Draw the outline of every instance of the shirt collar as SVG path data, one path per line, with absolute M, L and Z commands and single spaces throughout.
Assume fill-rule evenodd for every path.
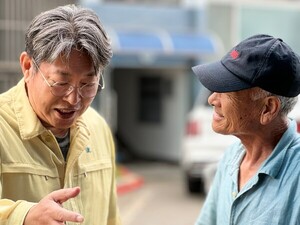
M 275 147 L 272 153 L 266 160 L 259 171 L 259 173 L 262 173 L 267 174 L 274 178 L 277 176 L 285 160 L 285 157 L 288 150 L 292 144 L 294 139 L 297 137 L 297 128 L 296 121 L 291 119 L 290 118 L 288 128 L 283 135 L 278 143 Z
M 13 97 L 13 105 L 17 119 L 21 137 L 23 139 L 30 139 L 34 137 L 39 135 L 46 130 L 42 125 L 36 114 L 32 108 L 27 95 L 26 91 L 24 78 L 22 78 L 19 82 L 16 87 L 15 94 Z
M 258 172 L 258 174 L 266 174 L 274 178 L 277 176 L 283 164 L 286 154 L 286 153 L 293 141 L 297 136 L 297 128 L 296 121 L 291 119 L 289 119 L 289 125 L 287 130 L 286 130 L 274 149 L 270 156 L 266 159 L 260 168 Z M 236 146 L 238 149 L 233 157 L 230 163 L 231 167 L 230 174 L 233 175 L 235 171 L 238 171 L 242 160 L 246 152 L 243 145 L 242 145 L 240 141 Z

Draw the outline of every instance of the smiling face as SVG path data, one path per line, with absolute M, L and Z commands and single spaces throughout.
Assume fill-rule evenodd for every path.
M 253 133 L 257 131 L 261 125 L 260 122 L 260 117 L 264 106 L 263 99 L 252 100 L 251 94 L 255 89 L 247 89 L 242 91 L 223 93 L 213 93 L 208 99 L 209 104 L 214 106 L 213 120 L 212 125 L 213 130 L 218 133 L 225 134 L 231 134 L 239 137 Z
M 62 56 L 57 58 L 53 63 L 42 62 L 39 66 L 39 70 L 35 68 L 33 61 L 25 52 L 21 55 L 20 60 L 26 84 L 27 92 L 30 103 L 32 107 L 44 126 L 52 131 L 55 136 L 62 136 L 68 132 L 68 130 L 90 105 L 93 99 L 94 98 L 82 98 L 79 93 L 77 88 L 69 94 L 61 97 L 58 97 L 52 94 L 51 89 L 47 84 L 42 76 L 42 72 L 49 84 L 57 82 L 69 83 L 74 87 L 80 87 L 88 83 L 98 82 L 98 78 L 96 74 L 91 60 L 87 54 L 73 50 L 68 60 Z

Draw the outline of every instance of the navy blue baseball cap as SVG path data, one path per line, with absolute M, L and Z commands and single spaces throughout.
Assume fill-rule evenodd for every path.
M 231 50 L 219 61 L 211 63 L 198 65 L 192 68 L 192 69 L 202 84 L 211 91 L 220 93 L 237 91 L 255 87 L 259 87 L 274 94 L 287 97 L 296 97 L 300 92 L 300 58 L 282 39 L 263 34 L 259 34 L 250 37 L 242 41 Z

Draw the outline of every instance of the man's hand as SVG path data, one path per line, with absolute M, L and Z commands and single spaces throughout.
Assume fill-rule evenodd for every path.
M 82 215 L 62 208 L 62 203 L 67 201 L 71 198 L 76 197 L 80 192 L 79 186 L 74 188 L 62 189 L 55 191 L 51 193 L 45 197 L 36 205 L 31 208 L 28 213 L 24 221 L 24 225 L 52 225 L 65 224 L 66 221 L 81 223 L 84 219 Z

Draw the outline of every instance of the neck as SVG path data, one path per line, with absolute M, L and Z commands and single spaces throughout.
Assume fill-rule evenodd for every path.
M 54 136 L 58 138 L 62 138 L 66 137 L 69 133 L 69 130 L 71 129 L 58 129 L 51 127 L 45 127 L 48 129 L 52 132 Z
M 69 130 L 68 130 L 65 132 L 55 134 L 53 135 L 57 138 L 64 138 L 69 134 Z
M 254 133 L 256 134 L 240 137 L 240 138 L 246 150 L 246 153 L 240 165 L 239 180 L 239 189 L 241 189 L 253 175 L 255 175 L 262 164 L 271 154 L 284 133 L 288 127 L 287 123 L 283 124 L 282 122 L 281 126 L 272 127 L 263 127 Z

